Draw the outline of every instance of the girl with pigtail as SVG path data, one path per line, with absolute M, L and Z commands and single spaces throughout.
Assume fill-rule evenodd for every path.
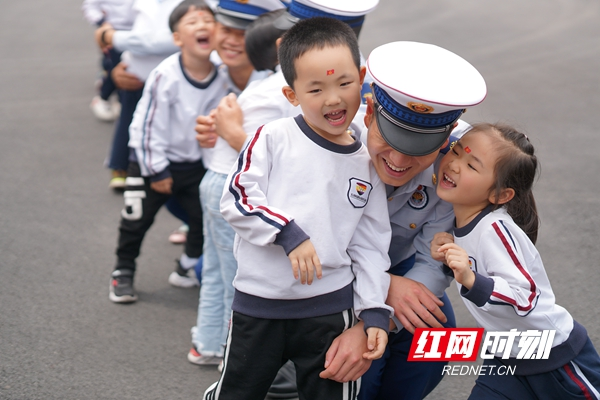
M 514 328 L 518 332 L 540 333 L 538 338 L 547 338 L 547 343 L 537 340 L 538 348 L 528 354 L 525 340 L 518 335 L 511 345 L 488 347 L 484 365 L 488 366 L 487 371 L 497 371 L 501 366 L 514 368 L 514 374 L 500 374 L 491 372 L 479 375 L 469 399 L 600 399 L 600 359 L 587 334 L 585 328 L 574 320 L 567 310 L 557 304 L 540 256 L 534 245 L 537 238 L 539 221 L 532 187 L 539 168 L 534 149 L 527 136 L 508 126 L 487 124 L 480 124 L 464 135 L 440 162 L 438 192 L 439 198 L 452 203 L 456 219 L 453 234 L 443 232 L 436 234 L 431 244 L 431 253 L 455 278 L 464 303 L 479 325 L 489 332 L 507 332 Z

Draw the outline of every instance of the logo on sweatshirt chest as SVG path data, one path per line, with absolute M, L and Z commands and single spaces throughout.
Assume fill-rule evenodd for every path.
M 357 178 L 351 178 L 349 181 L 349 187 L 347 195 L 348 199 L 352 205 L 356 208 L 361 208 L 365 207 L 368 201 L 370 193 L 372 189 L 372 185 L 368 182 Z

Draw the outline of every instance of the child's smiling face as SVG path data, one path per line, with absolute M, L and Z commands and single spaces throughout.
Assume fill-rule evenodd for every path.
M 213 42 L 212 37 L 215 27 L 215 21 L 213 16 L 208 10 L 199 10 L 192 6 L 184 16 L 180 20 L 174 33 L 174 38 L 175 44 L 181 47 L 182 51 L 194 56 L 204 58 L 208 58 L 213 48 Z
M 340 144 L 348 144 L 352 139 L 345 134 L 361 103 L 361 97 L 360 92 L 365 73 L 364 67 L 360 71 L 355 64 L 350 50 L 347 46 L 341 45 L 332 47 L 314 48 L 308 51 L 294 61 L 296 76 L 293 90 L 289 87 L 284 88 L 284 94 L 293 105 L 300 105 L 307 124 L 319 135 L 332 142 Z
M 440 198 L 457 206 L 481 210 L 491 203 L 495 202 L 492 187 L 494 186 L 495 176 L 494 170 L 498 156 L 495 145 L 498 139 L 491 134 L 481 131 L 471 131 L 464 135 L 442 159 L 440 165 L 437 192 Z

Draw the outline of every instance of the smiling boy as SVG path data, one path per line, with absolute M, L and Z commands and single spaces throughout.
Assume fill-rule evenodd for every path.
M 281 67 L 288 85 L 282 89 L 290 104 L 301 106 L 303 114 L 269 123 L 258 130 L 230 172 L 221 204 L 221 212 L 237 233 L 235 250 L 239 269 L 234 282 L 233 314 L 222 378 L 205 393 L 205 399 L 263 399 L 280 366 L 289 359 L 296 365 L 298 388 L 302 398 L 318 399 L 355 398 L 357 382 L 340 383 L 318 377 L 324 366 L 327 348 L 335 337 L 353 324 L 355 315 L 363 321 L 370 346 L 365 358 L 379 358 L 385 346 L 391 308 L 384 303 L 390 279 L 385 272 L 389 266 L 388 250 L 390 235 L 384 188 L 369 160 L 367 149 L 347 130 L 361 103 L 360 92 L 365 70 L 360 68 L 357 39 L 352 29 L 342 22 L 329 18 L 311 18 L 297 23 L 283 36 L 279 51 Z
M 138 298 L 133 286 L 137 258 L 145 234 L 152 224 L 159 209 L 173 194 L 189 216 L 189 230 L 185 250 L 177 264 L 177 269 L 169 277 L 169 283 L 181 287 L 190 287 L 199 285 L 192 270 L 203 250 L 202 218 L 198 187 L 205 170 L 202 164 L 202 152 L 195 139 L 195 119 L 198 113 L 207 112 L 216 106 L 221 98 L 226 95 L 228 86 L 209 59 L 213 47 L 212 39 L 215 23 L 212 11 L 202 0 L 185 0 L 174 9 L 169 19 L 174 41 L 181 51 L 165 59 L 150 74 L 131 122 L 129 147 L 134 150 L 131 154 L 124 195 L 125 207 L 121 214 L 120 231 L 117 250 L 117 261 L 112 276 L 109 295 L 110 300 L 117 303 L 135 302 Z

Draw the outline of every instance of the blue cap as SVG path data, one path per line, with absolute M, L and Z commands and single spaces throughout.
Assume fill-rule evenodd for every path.
M 372 11 L 378 4 L 380 0 L 291 0 L 287 13 L 278 19 L 274 24 L 279 29 L 287 30 L 300 20 L 307 19 L 313 17 L 328 17 L 340 20 L 346 23 L 353 28 L 361 27 L 364 22 L 365 15 Z
M 220 0 L 215 12 L 215 16 L 216 20 L 224 25 L 234 29 L 246 30 L 247 26 L 261 15 L 265 13 L 279 9 L 285 8 L 285 4 L 279 0 Z

